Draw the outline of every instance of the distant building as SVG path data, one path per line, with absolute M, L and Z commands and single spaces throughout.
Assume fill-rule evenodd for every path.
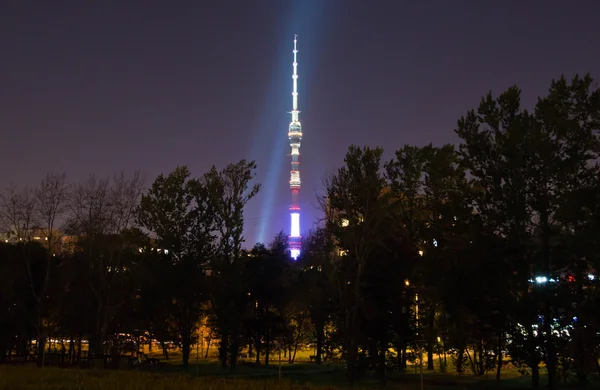
M 67 235 L 59 229 L 53 229 L 51 232 L 50 229 L 43 228 L 17 229 L 13 228 L 0 233 L 0 241 L 6 243 L 14 243 L 31 241 L 38 242 L 43 246 L 52 250 L 56 254 L 64 252 L 72 252 L 76 243 L 77 236 Z

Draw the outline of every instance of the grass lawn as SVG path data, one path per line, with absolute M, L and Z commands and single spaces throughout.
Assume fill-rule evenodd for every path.
M 140 390 L 144 389 L 169 390 L 203 389 L 224 390 L 310 389 L 346 389 L 343 367 L 331 367 L 315 369 L 315 365 L 301 364 L 282 367 L 283 379 L 279 381 L 277 367 L 269 368 L 241 367 L 234 377 L 220 369 L 215 362 L 192 367 L 188 373 L 178 370 L 176 365 L 157 368 L 156 372 L 95 370 L 49 368 L 39 369 L 33 366 L 0 366 L 0 390 L 23 390 L 65 390 L 70 389 L 93 390 Z M 450 373 L 428 372 L 423 375 L 424 388 L 429 390 L 480 389 L 498 389 L 492 374 L 487 377 L 461 376 Z M 398 375 L 389 374 L 386 389 L 420 390 L 420 375 L 413 373 Z M 501 382 L 501 389 L 530 389 L 530 377 L 520 375 L 513 370 L 507 370 Z M 369 389 L 380 388 L 375 377 L 367 377 L 354 389 Z M 600 382 L 593 378 L 589 388 L 599 389 Z M 200 369 L 200 375 L 193 371 Z M 573 386 L 559 386 L 564 389 Z M 545 384 L 542 376 L 542 389 Z
M 223 390 L 231 390 L 300 389 L 299 385 L 294 385 L 291 381 L 265 380 L 251 380 L 223 378 L 199 377 L 188 375 L 175 375 L 127 371 L 99 371 L 71 369 L 46 368 L 3 366 L 0 370 L 0 390 L 68 390 L 72 389 L 91 390 L 184 390 L 190 389 Z
M 168 364 L 153 366 L 146 366 L 138 371 L 123 371 L 46 368 L 40 369 L 33 366 L 0 366 L 0 390 L 5 389 L 80 389 L 84 390 L 105 389 L 116 390 L 169 389 L 249 389 L 340 389 L 347 388 L 344 365 L 334 363 L 319 365 L 308 362 L 309 352 L 299 356 L 298 362 L 290 365 L 283 358 L 280 367 L 278 354 L 272 354 L 269 367 L 252 365 L 242 359 L 235 373 L 227 369 L 223 370 L 214 358 L 206 360 L 197 358 L 193 351 L 190 357 L 190 367 L 186 372 L 182 368 L 181 354 L 176 351 L 170 352 L 170 359 L 164 361 L 158 351 L 148 354 Z M 450 368 L 448 373 L 442 373 L 436 365 L 436 370 L 423 372 L 423 387 L 428 390 L 489 389 L 499 389 L 495 381 L 495 372 L 490 372 L 487 376 L 457 375 Z M 417 367 L 411 366 L 402 374 L 388 373 L 386 389 L 421 390 L 421 377 Z M 501 389 L 531 389 L 531 376 L 523 376 L 515 368 L 504 368 L 500 385 Z M 378 379 L 372 374 L 367 374 L 355 389 L 368 389 L 381 388 Z M 594 377 L 590 379 L 589 389 L 600 389 L 600 381 Z M 546 383 L 545 373 L 542 368 L 541 386 L 542 390 Z M 573 388 L 574 384 L 560 384 L 560 388 Z M 279 380 L 280 369 L 282 380 Z

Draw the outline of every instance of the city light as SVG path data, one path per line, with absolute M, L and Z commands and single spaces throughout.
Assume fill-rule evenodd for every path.
M 542 276 L 539 276 L 535 278 L 536 283 L 543 284 L 541 283 L 545 283 L 549 280 L 547 278 Z

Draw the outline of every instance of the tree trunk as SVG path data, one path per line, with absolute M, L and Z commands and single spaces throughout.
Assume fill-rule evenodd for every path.
M 37 341 L 37 363 L 38 367 L 44 367 L 45 363 L 46 338 L 42 336 L 40 336 Z
M 315 360 L 317 365 L 321 365 L 322 363 L 322 359 L 324 339 L 324 322 L 319 321 L 315 323 L 316 341 L 316 353 Z
M 169 360 L 169 357 L 168 348 L 165 342 L 161 340 L 160 343 L 160 344 L 165 360 Z
M 270 352 L 271 346 L 270 331 L 269 314 L 268 305 L 265 305 L 265 335 L 264 333 L 265 339 L 265 366 L 267 366 L 268 368 L 269 362 Z
M 30 354 L 33 349 L 32 344 L 32 342 L 27 340 L 22 340 L 21 339 L 19 348 L 20 352 L 19 354 Z
M 351 386 L 353 386 L 357 379 L 357 370 L 358 348 L 358 344 L 352 336 L 347 342 L 348 347 L 347 348 L 347 375 Z
M 83 337 L 81 333 L 80 333 L 78 337 L 77 346 L 77 352 L 76 361 L 78 364 L 81 360 L 82 348 L 82 339 Z
M 71 335 L 70 337 L 68 355 L 69 353 L 69 363 L 72 364 L 75 362 L 75 341 L 73 336 Z
M 456 363 L 456 370 L 459 375 L 461 375 L 464 371 L 464 366 L 463 368 L 464 363 L 464 359 L 465 347 L 461 346 L 458 350 L 457 358 Z
M 189 359 L 191 348 L 191 340 L 190 329 L 186 326 L 182 331 L 182 353 L 183 365 L 183 369 L 186 370 L 189 368 Z
M 231 372 L 235 372 L 237 366 L 237 362 L 239 345 L 238 337 L 237 336 L 233 336 L 231 341 L 230 348 L 230 366 Z
M 503 344 L 503 333 L 501 329 L 498 335 L 497 359 L 496 383 L 498 386 L 500 383 L 502 366 L 503 364 L 503 356 L 502 352 Z
M 379 356 L 379 345 L 378 341 L 374 340 L 369 340 L 368 349 L 368 359 L 367 357 L 368 366 L 372 367 L 375 372 L 376 374 L 377 372 L 377 367 Z
M 480 339 L 478 345 L 477 351 L 473 352 L 476 353 L 480 356 L 478 356 L 479 371 L 480 375 L 484 375 L 487 373 L 486 364 L 485 366 L 484 351 L 483 341 L 484 340 Z
M 433 345 L 429 343 L 428 342 L 427 354 L 428 358 L 427 365 L 427 370 L 433 370 L 434 368 L 434 356 Z
M 540 382 L 539 365 L 537 361 L 531 364 L 532 376 L 532 388 L 535 389 L 539 389 Z
M 547 373 L 548 384 L 547 385 L 548 389 L 552 390 L 556 388 L 557 361 L 556 350 L 555 345 L 553 339 L 551 326 L 552 316 L 548 307 L 548 303 L 546 303 L 546 307 L 547 307 L 544 320 L 544 324 L 546 339 L 546 356 L 545 361 L 546 365 Z
M 221 361 L 221 365 L 223 369 L 227 369 L 228 360 L 227 358 L 229 346 L 229 336 L 227 332 L 221 332 L 221 337 L 219 345 L 219 360 Z
M 432 304 L 430 310 L 428 317 L 427 332 L 427 355 L 428 359 L 427 364 L 427 370 L 434 370 L 434 350 L 436 342 L 435 335 L 435 305 Z
M 261 338 L 259 334 L 258 333 L 255 339 L 255 343 L 256 357 L 255 361 L 258 366 L 260 363 L 261 342 Z
M 575 351 L 574 356 L 575 370 L 577 377 L 577 383 L 578 387 L 583 388 L 587 387 L 588 383 L 588 375 L 591 370 L 591 362 L 595 360 L 597 367 L 598 365 L 598 358 L 593 354 L 594 346 L 593 340 L 594 338 L 593 333 L 590 333 L 588 329 L 582 327 L 579 321 L 576 320 L 574 332 L 571 333 L 574 335 L 574 341 Z M 581 278 L 577 278 L 577 295 L 576 302 L 583 302 L 584 298 L 583 286 L 581 282 Z M 578 306 L 579 310 L 581 310 L 579 304 Z
M 358 342 L 356 339 L 356 327 L 355 320 L 357 308 L 353 304 L 351 307 L 346 310 L 346 330 L 345 339 L 346 348 L 347 376 L 351 386 L 354 386 L 357 379 Z
M 382 340 L 377 363 L 377 374 L 379 378 L 382 385 L 385 385 L 386 381 L 386 355 L 388 348 L 388 343 L 386 339 Z
M 271 344 L 270 338 L 269 331 L 267 331 L 265 337 L 265 366 L 268 367 L 269 365 L 270 354 Z
M 290 363 L 291 364 L 293 364 L 295 361 L 296 356 L 299 345 L 300 339 L 300 337 L 299 336 L 295 343 L 292 357 Z
M 102 356 L 103 354 L 103 346 L 102 337 L 99 332 L 97 332 L 90 338 L 89 343 L 89 349 L 88 356 Z
M 205 360 L 208 359 L 209 352 L 212 339 L 210 337 L 207 341 L 207 345 L 205 353 L 205 357 L 204 358 Z
M 551 326 L 552 321 L 554 316 L 551 309 L 553 302 L 552 296 L 547 294 L 545 299 L 544 324 L 546 339 L 546 363 L 548 382 L 547 387 L 552 390 L 556 387 L 556 380 L 557 364 L 556 347 L 554 343 Z M 551 234 L 550 227 L 550 222 L 549 207 L 545 207 L 540 213 L 541 239 L 543 257 L 546 262 L 547 271 L 548 275 L 552 275 L 553 266 L 551 256 L 550 238 Z

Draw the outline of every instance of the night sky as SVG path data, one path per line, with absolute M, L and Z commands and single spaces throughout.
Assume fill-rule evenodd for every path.
M 143 172 L 149 185 L 159 173 L 168 173 L 178 165 L 186 164 L 197 177 L 214 165 L 219 168 L 243 158 L 258 162 L 257 178 L 264 187 L 247 208 L 247 242 L 268 241 L 280 230 L 289 231 L 289 149 L 287 134 L 291 106 L 293 34 L 299 34 L 299 103 L 304 134 L 301 154 L 303 230 L 312 226 L 318 215 L 314 192 L 320 190 L 322 177 L 342 164 L 348 144 L 385 146 L 387 158 L 405 143 L 416 144 L 458 142 L 453 130 L 458 119 L 491 89 L 496 94 L 517 83 L 524 91 L 524 104 L 533 105 L 536 97 L 545 93 L 552 78 L 590 72 L 600 80 L 600 1 L 584 1 L 334 0 L 94 1 L 0 0 L 0 190 L 12 182 L 18 185 L 36 185 L 46 172 L 66 172 L 71 182 L 86 179 L 91 172 L 103 177 L 119 170 Z

